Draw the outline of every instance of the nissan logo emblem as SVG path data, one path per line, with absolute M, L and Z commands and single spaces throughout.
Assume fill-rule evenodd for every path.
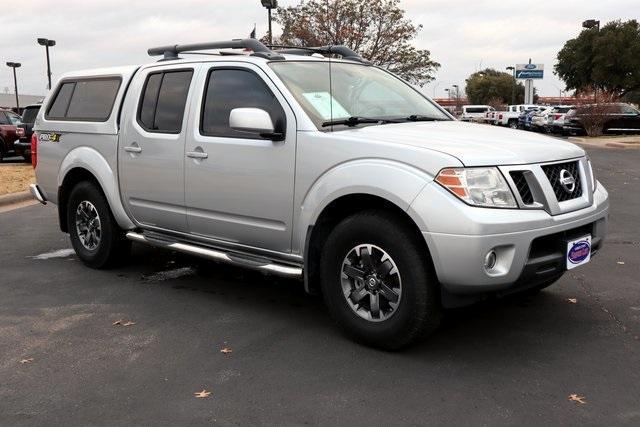
M 560 170 L 559 178 L 559 182 L 567 193 L 572 193 L 575 189 L 576 183 L 575 179 L 571 173 L 565 169 Z

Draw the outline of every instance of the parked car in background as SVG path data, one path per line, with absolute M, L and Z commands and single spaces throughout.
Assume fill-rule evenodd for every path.
M 548 132 L 555 133 L 562 133 L 563 130 L 564 120 L 567 112 L 575 107 L 567 105 L 563 105 L 561 106 L 555 106 L 547 116 L 547 122 L 546 126 Z
M 530 130 L 541 132 L 547 132 L 547 126 L 548 116 L 551 112 L 553 110 L 553 106 L 542 106 L 537 109 L 531 116 Z
M 20 117 L 11 110 L 4 109 L 0 109 L 0 161 L 2 161 L 4 157 L 15 154 L 15 150 L 14 143 L 18 138 L 16 130 L 17 125 L 19 125 L 21 121 Z
M 524 110 L 518 117 L 518 128 L 525 130 L 531 130 L 531 123 L 533 115 L 538 111 L 539 107 L 537 106 L 532 106 L 529 108 Z
M 17 127 L 16 131 L 19 139 L 15 142 L 14 147 L 16 155 L 21 156 L 29 163 L 31 160 L 31 139 L 33 132 L 33 126 L 36 118 L 42 104 L 33 104 L 25 107 L 22 114 L 21 123 Z
M 585 127 L 583 122 L 591 115 L 605 115 L 606 117 L 603 122 L 602 129 L 603 133 L 608 134 L 633 134 L 640 133 L 640 111 L 631 105 L 624 103 L 612 103 L 610 104 L 591 104 L 579 106 L 571 110 L 566 114 L 563 126 L 563 132 L 567 134 L 586 134 Z
M 484 119 L 485 123 L 492 124 L 493 126 L 496 122 L 499 111 L 492 110 L 488 110 L 490 111 L 485 112 Z
M 495 110 L 494 108 L 488 105 L 464 105 L 462 108 L 462 114 L 460 118 L 461 121 L 482 121 L 484 118 L 486 113 Z
M 496 124 L 509 127 L 514 129 L 518 128 L 518 120 L 521 113 L 536 107 L 535 105 L 520 104 L 518 105 L 509 105 L 506 111 L 497 113 L 497 117 Z

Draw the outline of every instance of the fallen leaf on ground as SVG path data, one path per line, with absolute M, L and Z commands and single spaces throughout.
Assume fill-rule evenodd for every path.
M 197 398 L 208 398 L 211 394 L 211 392 L 204 390 L 200 391 L 202 392 L 198 392 L 194 393 L 194 396 Z
M 570 396 L 569 394 L 568 400 L 576 402 L 580 404 L 586 404 L 585 398 L 584 396 L 580 396 L 576 394 L 571 394 Z
M 617 261 L 617 264 L 621 265 L 625 265 L 625 262 L 623 261 Z
M 27 364 L 33 362 L 34 359 L 32 358 L 28 358 L 20 360 L 20 363 L 23 364 Z
M 573 304 L 577 304 L 577 299 L 575 298 L 569 298 L 565 300 L 568 301 L 566 302 Z
M 113 326 L 131 326 L 136 324 L 135 322 L 131 321 L 130 320 L 126 321 L 124 319 L 120 319 L 112 323 Z
M 221 348 L 220 352 L 226 354 L 232 353 L 234 351 L 230 348 L 226 347 L 222 349 Z

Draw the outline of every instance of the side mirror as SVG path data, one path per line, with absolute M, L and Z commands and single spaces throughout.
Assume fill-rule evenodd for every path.
M 266 111 L 256 108 L 237 108 L 230 111 L 229 126 L 233 129 L 242 132 L 255 133 L 259 134 L 262 138 L 270 139 L 275 141 L 284 140 L 284 134 L 276 131 L 270 116 Z

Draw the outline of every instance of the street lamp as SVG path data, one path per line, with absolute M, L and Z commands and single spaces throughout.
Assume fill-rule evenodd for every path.
M 277 0 L 261 0 L 261 3 L 263 7 L 267 8 L 268 12 L 268 30 L 269 44 L 271 45 L 273 44 L 272 35 L 272 9 L 278 8 L 278 4 Z
M 583 21 L 582 26 L 582 27 L 586 29 L 589 29 L 596 28 L 598 32 L 600 28 L 600 20 L 590 19 L 588 20 Z
M 12 62 L 7 62 L 6 65 L 14 69 L 13 70 L 14 82 L 15 89 L 16 107 L 18 113 L 20 108 L 19 106 L 19 102 L 18 89 L 17 83 L 16 68 L 17 68 L 21 67 L 21 63 Z
M 459 86 L 457 85 L 452 85 L 453 88 L 455 88 L 455 92 L 456 106 L 456 112 L 458 111 L 459 107 Z
M 47 69 L 48 83 L 48 88 L 50 91 L 51 87 L 51 73 L 50 64 L 49 51 L 49 47 L 52 47 L 56 45 L 56 41 L 44 38 L 38 38 L 37 41 L 39 45 L 44 46 L 45 46 L 46 50 Z
M 514 105 L 515 105 L 516 90 L 517 83 L 516 85 L 516 68 L 512 66 L 509 66 L 505 69 L 512 71 L 513 75 L 513 80 L 514 78 L 512 89 L 512 97 L 511 104 Z

